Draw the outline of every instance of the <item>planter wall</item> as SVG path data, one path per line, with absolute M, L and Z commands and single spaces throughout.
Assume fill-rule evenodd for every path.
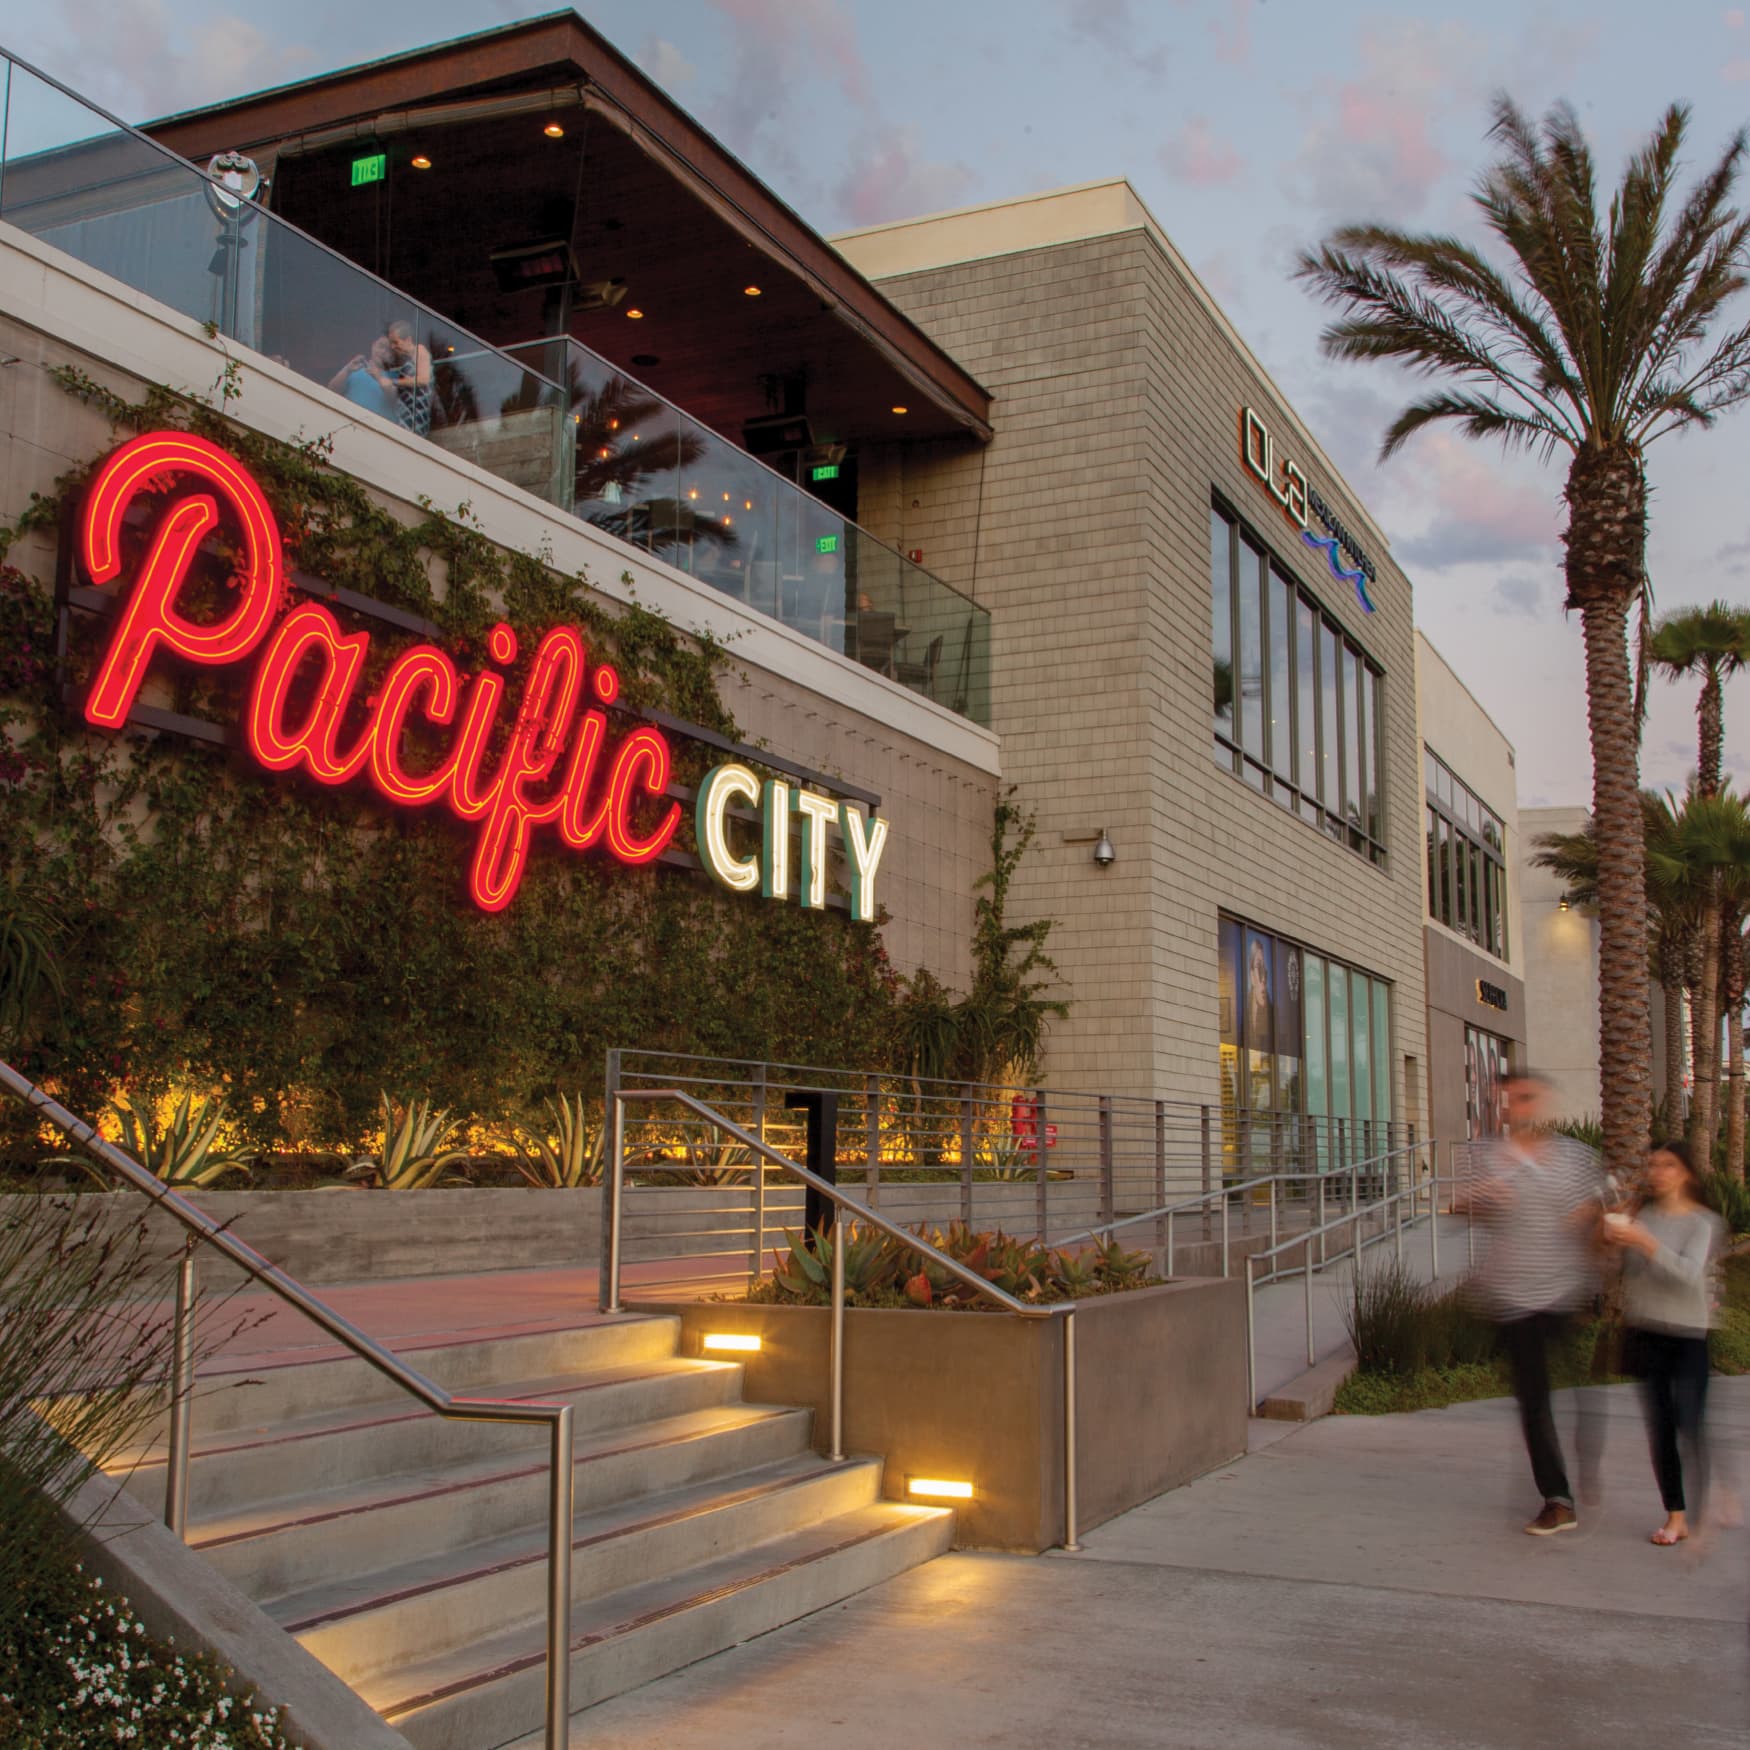
M 190 1195 L 200 1209 L 301 1282 L 318 1285 L 454 1273 L 571 1266 L 594 1269 L 600 1261 L 600 1190 L 456 1187 L 442 1190 L 394 1192 L 353 1189 L 297 1191 L 202 1190 Z M 222 1289 L 242 1279 L 205 1247 L 201 1255 L 202 1281 Z M 149 1214 L 153 1239 L 170 1251 L 180 1244 L 185 1230 L 170 1217 L 152 1209 Z M 142 1195 L 126 1189 L 109 1195 L 118 1220 L 134 1220 L 147 1205 Z
M 1063 1538 L 1062 1321 L 980 1313 L 851 1309 L 846 1314 L 845 1435 L 847 1450 L 884 1456 L 884 1494 L 904 1499 L 908 1476 L 968 1479 L 975 1487 L 972 1501 L 957 1504 L 957 1545 L 1037 1553 Z M 1233 1458 L 1246 1446 L 1244 1290 L 1239 1280 L 1178 1282 L 1080 1303 L 1077 1310 L 1079 1519 L 1083 1531 Z M 745 1358 L 747 1399 L 812 1407 L 817 1450 L 829 1445 L 828 1314 L 825 1308 L 679 1303 L 663 1308 L 682 1317 L 682 1353 L 697 1354 L 706 1330 L 759 1334 L 763 1349 Z

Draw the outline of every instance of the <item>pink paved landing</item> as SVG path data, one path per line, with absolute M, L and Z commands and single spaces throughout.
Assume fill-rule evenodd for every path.
M 456 1340 L 518 1335 L 607 1322 L 597 1308 L 599 1273 L 596 1269 L 554 1268 L 328 1285 L 310 1290 L 314 1296 L 369 1336 L 398 1352 L 434 1347 Z M 203 1362 L 202 1372 L 241 1372 L 335 1358 L 348 1352 L 271 1291 L 255 1289 L 212 1297 L 204 1309 L 208 1332 L 233 1331 Z M 746 1276 L 723 1277 L 719 1260 L 702 1260 L 690 1270 L 685 1259 L 625 1267 L 622 1290 L 636 1313 L 636 1300 L 692 1299 L 745 1286 Z

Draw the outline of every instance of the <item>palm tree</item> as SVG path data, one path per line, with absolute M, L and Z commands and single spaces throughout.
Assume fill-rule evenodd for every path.
M 1747 974 L 1750 969 L 1750 945 L 1744 934 L 1746 908 L 1740 907 L 1734 924 L 1722 938 L 1721 979 L 1728 1040 L 1728 1090 L 1726 1114 L 1725 1170 L 1742 1180 L 1746 1175 L 1746 1079 L 1744 1014 Z
M 1699 674 L 1703 681 L 1697 705 L 1698 731 L 1698 793 L 1706 797 L 1718 794 L 1722 784 L 1723 683 L 1750 663 L 1750 612 L 1717 600 L 1709 605 L 1687 608 L 1662 619 L 1648 644 L 1649 661 L 1673 680 Z
M 1706 425 L 1750 394 L 1750 325 L 1709 342 L 1724 305 L 1743 289 L 1750 219 L 1729 205 L 1747 147 L 1741 132 L 1681 202 L 1673 191 L 1690 112 L 1674 104 L 1629 164 L 1605 214 L 1599 211 L 1592 154 L 1573 110 L 1560 104 L 1536 125 L 1505 97 L 1496 98 L 1491 138 L 1502 148 L 1473 195 L 1485 225 L 1511 257 L 1505 271 L 1457 237 L 1411 234 L 1377 224 L 1343 227 L 1300 261 L 1299 275 L 1344 314 L 1324 331 L 1323 348 L 1333 358 L 1390 361 L 1443 381 L 1405 408 L 1385 431 L 1381 456 L 1390 457 L 1418 430 L 1449 420 L 1468 436 L 1567 458 L 1566 605 L 1582 617 L 1599 862 L 1600 1060 L 1605 1150 L 1614 1163 L 1637 1158 L 1650 1133 L 1650 1023 L 1640 991 L 1646 965 L 1646 902 L 1638 775 L 1639 731 L 1627 644 L 1628 614 L 1644 595 L 1647 515 L 1646 447 L 1670 431 Z

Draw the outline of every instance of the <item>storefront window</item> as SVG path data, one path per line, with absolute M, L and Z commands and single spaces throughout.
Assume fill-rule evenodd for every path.
M 1472 1140 L 1499 1134 L 1504 1127 L 1504 1082 L 1510 1070 L 1510 1046 L 1508 1042 L 1468 1026 L 1465 1030 L 1465 1054 L 1467 1137 Z
M 1427 806 L 1430 824 L 1429 915 L 1502 960 L 1508 957 L 1506 856 L 1505 831 L 1500 818 L 1429 749 L 1424 750 Z
M 1288 567 L 1271 556 L 1239 521 L 1216 506 L 1210 520 L 1213 751 L 1216 762 L 1365 858 L 1383 866 L 1381 676 L 1364 654 L 1295 582 Z

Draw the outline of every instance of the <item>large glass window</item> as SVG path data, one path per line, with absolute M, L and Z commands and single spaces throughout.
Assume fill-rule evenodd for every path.
M 1505 829 L 1500 819 L 1431 749 L 1423 750 L 1430 847 L 1429 910 L 1432 917 L 1475 942 L 1488 953 L 1504 960 L 1508 957 L 1506 854 Z
M 1497 1134 L 1504 1128 L 1504 1083 L 1511 1066 L 1509 1042 L 1468 1026 L 1465 1030 L 1465 1047 L 1467 1136 L 1472 1140 Z
M 1210 520 L 1213 748 L 1216 761 L 1364 858 L 1384 864 L 1380 704 L 1383 678 L 1364 653 L 1237 520 L 1216 505 Z

